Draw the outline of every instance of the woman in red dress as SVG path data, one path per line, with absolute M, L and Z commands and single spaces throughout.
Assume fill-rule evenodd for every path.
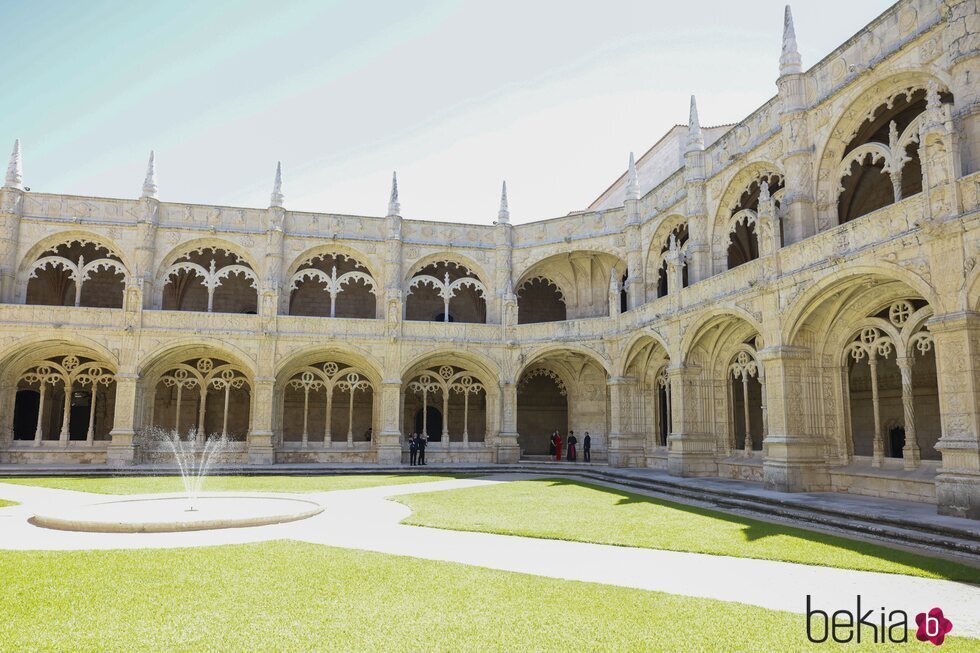
M 560 461 L 562 457 L 562 439 L 560 433 L 556 432 L 554 437 L 556 446 L 555 449 L 555 460 Z

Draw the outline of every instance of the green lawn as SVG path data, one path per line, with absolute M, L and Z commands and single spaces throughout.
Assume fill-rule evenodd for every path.
M 363 475 L 285 476 L 276 475 L 254 476 L 213 476 L 206 479 L 204 489 L 210 491 L 249 491 L 304 492 L 342 490 L 379 486 L 446 480 L 464 477 L 459 475 L 426 475 L 367 474 Z M 183 484 L 178 476 L 120 476 L 116 477 L 49 477 L 27 478 L 0 478 L 1 482 L 40 487 L 119 495 L 146 493 L 166 493 L 183 491 Z
M 489 570 L 473 567 L 287 541 L 196 549 L 68 552 L 0 552 L 0 576 L 3 580 L 3 617 L 0 621 L 0 650 L 85 651 L 200 651 L 204 650 L 347 651 L 432 651 L 749 650 L 808 650 L 802 616 L 738 604 Z M 943 651 L 976 650 L 976 641 L 949 638 Z M 899 650 L 930 650 L 931 644 L 914 643 Z
M 808 564 L 980 582 L 980 569 L 854 540 L 761 521 L 570 480 L 546 479 L 510 482 L 495 485 L 400 496 L 396 499 L 415 511 L 404 523 L 449 529 L 486 532 L 764 559 L 779 560 Z
M 7 500 L 0 499 L 0 508 L 16 505 L 19 505 L 15 502 Z

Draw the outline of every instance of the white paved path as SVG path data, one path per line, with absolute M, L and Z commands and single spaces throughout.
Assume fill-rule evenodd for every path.
M 863 610 L 885 607 L 889 610 L 903 609 L 911 616 L 939 605 L 953 622 L 953 635 L 980 637 L 980 586 L 924 578 L 720 556 L 424 528 L 397 523 L 411 513 L 408 507 L 385 498 L 405 494 L 496 483 L 492 480 L 464 479 L 299 495 L 320 502 L 327 508 L 321 515 L 302 521 L 272 526 L 183 533 L 143 534 L 96 534 L 48 530 L 28 524 L 28 517 L 46 504 L 92 500 L 94 495 L 0 483 L 0 497 L 21 502 L 21 506 L 0 509 L 0 549 L 46 549 L 50 550 L 189 547 L 285 539 L 474 565 L 488 568 L 738 602 L 797 613 L 804 612 L 807 593 L 816 607 L 824 610 L 855 609 L 856 596 L 860 593 Z

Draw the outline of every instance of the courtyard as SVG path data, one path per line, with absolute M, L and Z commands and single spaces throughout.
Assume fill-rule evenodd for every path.
M 950 650 L 980 650 L 980 565 L 976 557 L 919 552 L 716 510 L 564 475 L 501 473 L 487 476 L 436 472 L 416 475 L 374 474 L 318 476 L 218 476 L 207 479 L 208 494 L 290 494 L 317 502 L 325 510 L 309 519 L 268 526 L 165 533 L 88 533 L 46 529 L 31 524 L 28 518 L 50 506 L 173 494 L 181 485 L 174 476 L 0 477 L 0 529 L 0 577 L 4 578 L 5 617 L 0 626 L 0 644 L 4 650 L 433 650 L 673 650 L 680 641 L 687 650 L 809 650 L 804 614 L 806 594 L 822 608 L 850 607 L 859 593 L 867 605 L 921 612 L 923 597 L 942 607 L 956 629 L 943 644 Z

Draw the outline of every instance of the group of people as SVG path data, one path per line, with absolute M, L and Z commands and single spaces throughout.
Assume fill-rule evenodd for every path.
M 573 462 L 577 461 L 577 448 L 578 440 L 573 431 L 569 431 L 567 440 L 563 443 L 563 439 L 557 429 L 551 434 L 550 441 L 550 454 L 554 459 L 558 461 L 562 460 L 563 448 L 563 444 L 566 449 L 566 460 Z M 591 435 L 586 431 L 583 441 L 583 462 L 591 462 Z
M 426 465 L 425 458 L 425 451 L 429 437 L 426 434 L 413 432 L 409 439 L 410 466 L 422 465 Z

